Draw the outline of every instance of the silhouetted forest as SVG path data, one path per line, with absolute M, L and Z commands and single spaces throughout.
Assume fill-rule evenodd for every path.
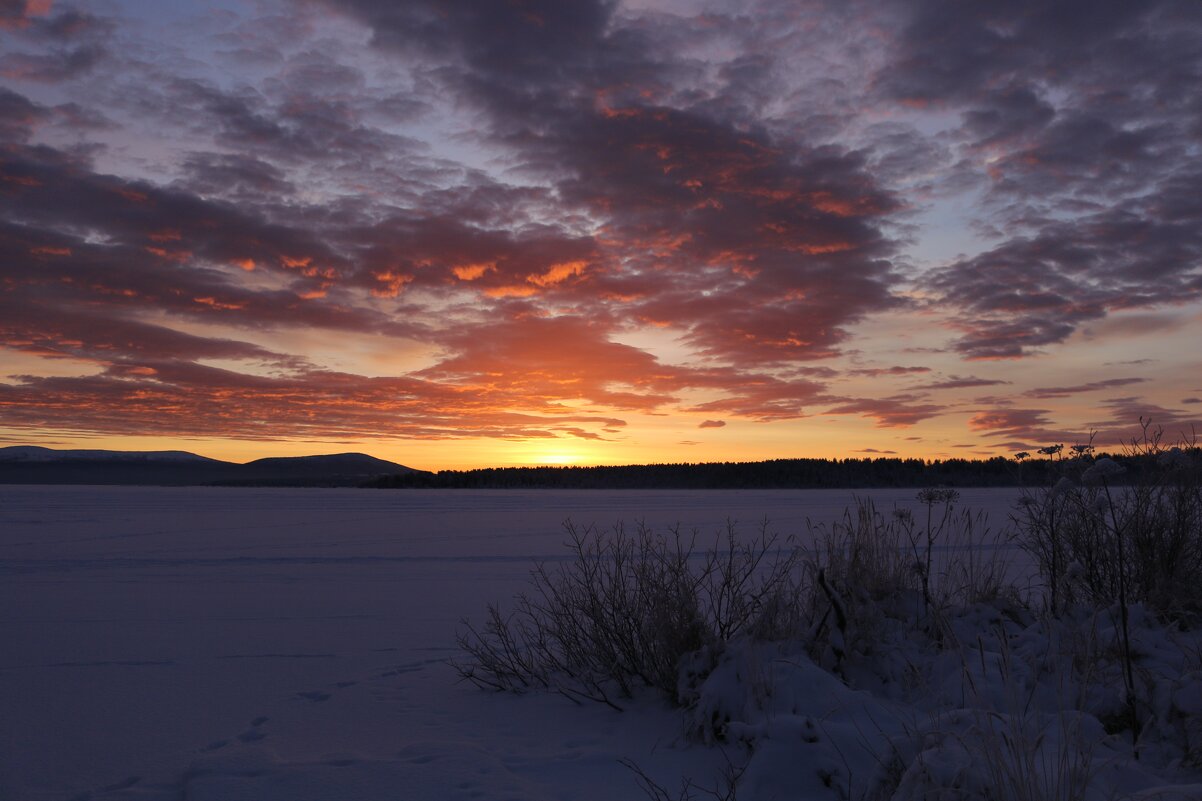
M 1023 482 L 1038 482 L 1046 477 L 1047 466 L 1041 462 L 1019 463 L 1000 457 L 984 460 L 957 459 L 926 461 L 914 458 L 782 459 L 757 462 L 688 463 L 612 466 L 523 467 L 452 470 L 384 476 L 368 485 L 383 488 L 497 488 L 634 489 L 843 488 L 953 486 L 1013 486 Z
M 982 460 L 955 459 L 929 460 L 910 458 L 783 459 L 756 462 L 686 463 L 613 466 L 552 466 L 493 468 L 385 475 L 364 486 L 384 488 L 420 488 L 501 489 L 510 488 L 619 489 L 823 489 L 944 486 L 953 487 L 1042 486 L 1062 476 L 1069 459 L 1031 458 L 1020 460 L 998 457 Z M 1113 483 L 1126 483 L 1159 471 L 1157 460 L 1145 455 L 1099 454 L 1113 459 L 1126 469 Z

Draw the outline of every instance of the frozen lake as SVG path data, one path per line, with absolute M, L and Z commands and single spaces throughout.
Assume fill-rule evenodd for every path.
M 804 535 L 807 519 L 829 523 L 853 500 L 853 491 L 464 491 L 0 486 L 0 800 L 91 798 L 234 799 L 397 798 L 388 788 L 404 787 L 407 799 L 639 797 L 631 775 L 615 761 L 626 755 L 671 777 L 695 767 L 696 755 L 679 745 L 671 713 L 653 709 L 637 714 L 575 708 L 562 699 L 492 697 L 460 682 L 443 660 L 455 654 L 454 633 L 461 618 L 480 619 L 485 602 L 506 600 L 524 581 L 533 560 L 563 557 L 564 519 L 607 527 L 619 520 L 716 532 L 731 518 L 748 534 L 765 515 L 779 533 Z M 962 490 L 960 505 L 987 510 L 995 528 L 1003 526 L 1017 490 Z M 896 503 L 917 507 L 909 489 L 862 491 L 887 512 Z

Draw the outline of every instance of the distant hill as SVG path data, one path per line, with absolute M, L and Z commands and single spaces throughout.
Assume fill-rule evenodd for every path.
M 385 475 L 404 474 L 420 472 L 411 468 L 360 453 L 342 453 L 337 454 L 301 457 L 280 457 L 259 459 L 239 466 L 240 474 L 236 479 L 220 483 L 231 484 L 271 484 L 306 485 L 321 482 L 332 476 L 347 479 L 347 485 L 358 485 Z
M 0 447 L 0 484 L 67 484 L 277 486 L 357 486 L 374 481 L 385 475 L 401 475 L 418 472 L 408 467 L 360 453 L 347 453 L 300 457 L 266 458 L 243 464 L 222 461 L 183 451 L 59 450 L 34 446 Z
M 227 464 L 217 460 L 184 451 L 119 451 L 94 449 L 72 450 L 60 450 L 37 446 L 13 446 L 0 448 L 0 462 L 99 461 L 138 462 L 171 462 L 194 463 Z

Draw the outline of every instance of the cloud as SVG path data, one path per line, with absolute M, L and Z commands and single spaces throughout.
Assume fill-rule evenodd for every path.
M 513 153 L 523 168 L 552 182 L 558 201 L 600 223 L 596 257 L 603 266 L 580 273 L 576 288 L 591 301 L 623 298 L 623 312 L 647 323 L 673 327 L 702 355 L 722 362 L 775 364 L 834 356 L 850 324 L 873 312 L 899 304 L 890 289 L 896 279 L 889 258 L 894 246 L 882 230 L 881 221 L 899 202 L 874 182 L 861 153 L 778 138 L 734 109 L 673 93 L 668 83 L 696 78 L 666 59 L 656 37 L 670 35 L 648 17 L 632 22 L 605 3 L 500 5 L 409 3 L 401 10 L 352 1 L 329 4 L 368 23 L 378 47 L 405 57 L 436 59 L 449 88 L 475 99 L 489 117 L 491 141 Z M 499 265 L 495 285 L 481 287 L 495 297 L 534 297 L 530 271 L 507 281 Z
M 978 412 L 969 420 L 969 429 L 989 438 L 1006 437 L 1005 445 L 1017 450 L 1029 450 L 1057 443 L 1068 445 L 1092 442 L 1099 448 L 1121 451 L 1144 436 L 1141 420 L 1149 424 L 1148 432 L 1163 430 L 1166 443 L 1170 444 L 1197 429 L 1202 421 L 1181 412 L 1163 407 L 1147 398 L 1130 396 L 1104 400 L 1101 405 L 1107 416 L 1088 422 L 1075 431 L 1057 428 L 1051 420 L 1049 410 L 1025 408 L 997 408 Z
M 45 0 L 29 0 L 23 11 L 12 16 L 0 6 L 0 29 L 10 28 L 16 38 L 41 49 L 39 53 L 12 49 L 0 57 L 0 77 L 24 81 L 58 83 L 77 79 L 94 70 L 108 58 L 114 27 L 110 20 L 85 12 L 68 9 L 50 16 L 52 3 Z
M 1202 129 L 1202 115 L 1182 91 L 1202 65 L 1197 42 L 1202 30 L 1202 10 L 1170 2 L 1074 4 L 1034 5 L 1020 9 L 994 1 L 950 10 L 938 3 L 919 3 L 901 21 L 892 60 L 876 77 L 875 90 L 882 99 L 961 115 L 953 150 L 960 163 L 946 166 L 948 180 L 957 180 L 965 165 L 988 180 L 977 227 L 997 244 L 984 252 L 959 258 L 930 276 L 961 333 L 955 349 L 971 359 L 1023 358 L 1063 342 L 1084 326 L 1120 311 L 1155 309 L 1196 300 L 1202 287 L 1201 208 L 1185 187 L 1199 179 L 1186 154 Z
M 26 27 L 35 18 L 49 13 L 54 0 L 0 0 L 0 29 Z
M 1029 397 L 1042 399 L 1068 397 L 1088 392 L 1114 388 L 1145 382 L 1148 379 L 1137 377 L 1107 379 L 1074 386 L 1063 387 L 1037 388 L 1026 391 L 1024 394 Z
M 50 113 L 48 109 L 31 101 L 22 95 L 0 86 L 0 136 L 9 141 L 25 141 L 36 124 L 48 118 Z
M 1036 236 L 1015 239 L 981 255 L 955 263 L 933 281 L 946 301 L 966 310 L 958 325 L 965 332 L 955 347 L 967 357 L 977 359 L 1021 357 L 1068 338 L 1082 324 L 1116 311 L 1182 303 L 1202 297 L 1202 206 L 1185 194 L 1184 181 L 1202 179 L 1202 175 L 1176 177 L 1148 195 L 1074 221 L 1049 223 Z
M 703 420 L 698 426 L 698 428 L 721 428 L 725 426 L 726 422 L 722 420 Z
M 998 379 L 988 379 L 969 376 L 959 376 L 953 375 L 946 379 L 916 386 L 915 389 L 934 390 L 945 390 L 976 387 L 1002 385 L 1010 382 Z
M 931 371 L 931 368 L 923 366 L 895 366 L 886 368 L 860 368 L 847 371 L 849 375 L 876 377 L 888 375 L 893 375 L 900 376 L 926 373 Z
M 923 397 L 907 394 L 900 394 L 884 398 L 876 399 L 860 398 L 844 399 L 832 408 L 828 409 L 824 414 L 858 414 L 875 419 L 878 427 L 907 427 L 943 413 L 946 409 L 942 405 L 925 402 Z
M 469 400 L 405 379 L 380 379 L 316 372 L 287 378 L 255 377 L 209 368 L 175 365 L 158 367 L 153 375 L 111 369 L 102 374 L 83 378 L 25 378 L 14 384 L 0 383 L 0 411 L 9 427 L 65 431 L 80 430 L 118 435 L 223 437 L 254 440 L 330 438 L 413 438 L 442 439 L 487 437 L 517 439 L 556 437 L 556 430 L 589 436 L 586 430 L 563 426 L 567 423 L 607 424 L 612 420 L 582 415 L 540 416 L 486 410 Z
M 1057 443 L 1072 444 L 1089 442 L 1088 434 L 1057 429 L 1049 419 L 1049 410 L 1025 408 L 999 408 L 978 412 L 971 417 L 968 423 L 969 430 L 980 433 L 989 438 L 1008 438 L 1002 445 L 1018 450 L 1029 450 Z
M 159 325 L 89 312 L 83 309 L 67 311 L 18 302 L 0 295 L 0 346 L 53 358 L 69 358 L 107 364 L 119 363 L 133 365 L 164 360 L 231 359 L 293 367 L 303 364 L 303 359 L 269 351 L 259 346 L 230 339 L 203 337 L 184 333 Z

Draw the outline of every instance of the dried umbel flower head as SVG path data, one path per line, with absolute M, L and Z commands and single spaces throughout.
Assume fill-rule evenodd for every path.
M 917 493 L 916 498 L 919 502 L 928 505 L 932 505 L 942 503 L 952 503 L 959 499 L 960 495 L 958 491 L 950 488 L 924 488 Z

